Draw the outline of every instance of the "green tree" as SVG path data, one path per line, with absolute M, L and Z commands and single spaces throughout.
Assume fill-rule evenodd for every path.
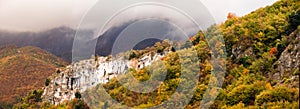
M 45 86 L 49 86 L 49 85 L 51 81 L 48 77 L 45 81 Z
M 75 98 L 80 99 L 81 99 L 81 93 L 77 91 L 76 93 L 75 91 Z

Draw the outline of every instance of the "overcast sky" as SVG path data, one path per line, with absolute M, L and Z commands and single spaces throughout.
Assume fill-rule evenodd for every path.
M 78 26 L 82 18 L 85 14 L 98 0 L 0 0 L 0 29 L 10 30 L 25 31 L 38 31 L 56 27 L 61 26 L 68 26 L 74 28 Z M 239 16 L 242 16 L 261 7 L 266 7 L 264 6 L 271 5 L 278 0 L 200 0 L 208 9 L 218 23 L 225 21 L 227 16 L 228 12 L 232 12 Z M 185 1 L 188 2 L 188 0 Z

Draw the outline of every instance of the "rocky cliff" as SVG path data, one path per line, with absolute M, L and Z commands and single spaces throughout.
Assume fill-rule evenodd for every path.
M 147 54 L 142 57 L 138 59 L 126 60 L 122 58 L 116 58 L 116 59 L 109 57 L 98 57 L 74 63 L 62 69 L 56 74 L 49 78 L 50 80 L 49 85 L 44 88 L 43 98 L 44 100 L 56 105 L 61 103 L 67 100 L 71 100 L 75 98 L 75 92 L 83 92 L 88 89 L 94 87 L 98 84 L 105 83 L 109 81 L 112 78 L 125 73 L 127 69 L 140 69 L 151 64 L 153 62 L 159 60 L 167 54 L 167 51 L 163 54 L 153 54 L 155 55 Z
M 273 67 L 275 71 L 272 76 L 273 76 L 273 79 L 278 80 L 280 80 L 280 82 L 284 82 L 293 81 L 297 82 L 299 86 L 299 79 L 300 61 L 300 29 L 299 29 L 293 33 L 289 36 L 290 42 L 290 43 L 282 53 L 279 58 L 274 64 Z

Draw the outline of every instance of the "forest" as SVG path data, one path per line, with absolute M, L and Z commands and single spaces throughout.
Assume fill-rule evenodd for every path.
M 120 84 L 117 79 L 110 80 L 107 84 L 102 84 L 105 89 L 104 91 L 98 86 L 83 93 L 78 93 L 75 99 L 56 106 L 43 102 L 40 98 L 42 92 L 37 90 L 32 92 L 13 107 L 16 108 L 103 108 L 107 107 L 116 108 L 120 108 L 124 105 L 136 108 L 144 108 L 156 106 L 173 97 L 178 98 L 173 102 L 164 103 L 163 108 L 183 107 L 189 109 L 203 107 L 207 106 L 212 109 L 219 108 L 230 108 L 234 109 L 245 108 L 252 108 L 299 109 L 299 71 L 300 67 L 299 62 L 299 55 L 293 55 L 300 52 L 300 0 L 280 0 L 272 5 L 262 8 L 242 17 L 236 16 L 232 13 L 228 13 L 228 20 L 220 24 L 216 24 L 212 26 L 205 31 L 200 31 L 186 42 L 175 46 L 169 45 L 167 40 L 155 44 L 155 46 L 142 50 L 133 50 L 128 57 L 131 59 L 138 58 L 144 54 L 153 52 L 160 53 L 164 51 L 170 51 L 170 53 L 159 62 L 145 68 L 139 70 L 129 69 L 127 74 L 132 74 L 138 81 L 147 81 L 151 76 L 158 78 L 154 75 L 162 72 L 166 73 L 166 77 L 159 87 L 151 93 L 138 93 L 127 89 L 126 86 L 136 84 Z M 176 91 L 178 87 L 189 90 L 192 86 L 196 86 L 190 101 L 186 103 L 184 98 L 188 98 L 185 90 Z M 110 96 L 121 104 L 115 104 L 112 102 L 101 102 L 103 91 L 107 92 Z M 195 71 L 199 76 L 197 83 L 193 83 L 180 75 L 194 75 Z M 287 59 L 288 56 L 292 57 L 290 66 L 283 65 Z M 220 64 L 213 63 L 215 59 L 219 60 Z M 154 68 L 153 72 L 150 76 L 149 70 Z M 186 82 L 184 86 L 178 85 L 182 82 Z M 84 100 L 81 96 L 90 96 Z M 218 84 L 219 80 L 223 80 L 222 84 Z M 162 64 L 166 68 L 161 68 Z M 194 54 L 197 59 L 193 58 Z M 126 76 L 122 79 L 127 79 Z

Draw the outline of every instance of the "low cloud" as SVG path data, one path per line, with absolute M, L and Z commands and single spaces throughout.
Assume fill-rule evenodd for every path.
M 0 0 L 0 29 L 10 30 L 29 31 L 38 31 L 56 27 L 63 25 L 68 26 L 73 28 L 77 28 L 81 21 L 81 20 L 86 13 L 98 0 L 36 0 Z M 198 0 L 203 3 L 215 19 L 217 23 L 223 22 L 226 18 L 228 12 L 233 12 L 240 16 L 244 15 L 259 8 L 273 3 L 278 0 L 253 0 L 249 1 L 241 0 L 226 0 L 228 1 L 220 0 Z M 152 9 L 153 13 L 160 17 L 164 18 L 169 15 L 173 17 L 172 19 L 168 18 L 168 20 L 178 23 L 184 23 L 184 21 L 175 15 L 169 14 L 160 9 Z M 128 16 L 135 16 L 135 18 L 139 18 L 140 16 L 147 17 L 147 15 L 142 15 L 138 12 L 146 11 L 147 13 L 147 9 L 141 9 L 128 12 Z M 108 12 L 111 6 L 119 4 L 115 3 L 108 6 L 101 7 Z M 127 19 L 124 17 L 118 21 L 115 22 L 123 22 L 131 19 Z M 93 24 L 91 23 L 84 26 L 92 28 Z M 99 13 L 100 14 L 94 16 L 100 16 L 103 14 Z M 190 25 L 186 25 L 186 27 L 191 27 Z M 94 19 L 95 21 L 102 19 Z

